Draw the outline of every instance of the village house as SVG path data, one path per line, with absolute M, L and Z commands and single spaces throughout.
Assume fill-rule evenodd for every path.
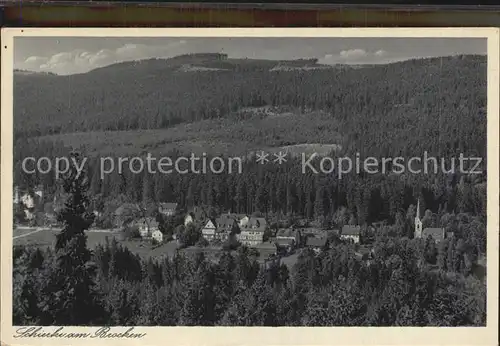
M 332 236 L 340 237 L 340 235 L 341 231 L 338 229 L 329 229 L 325 230 L 325 235 L 328 239 L 329 238 Z
M 306 243 L 306 247 L 311 249 L 317 254 L 324 250 L 328 244 L 328 241 L 326 237 L 320 237 L 322 238 L 314 237 L 308 237 Z
M 243 214 L 229 214 L 236 220 L 238 224 L 238 228 L 239 226 L 240 228 L 246 225 L 247 225 L 250 220 L 250 219 L 247 215 Z
M 17 185 L 14 187 L 13 196 L 13 203 L 16 204 L 22 203 L 28 208 L 33 208 L 36 202 L 43 201 L 43 189 L 40 185 L 32 189 L 26 190 L 22 193 Z
M 216 224 L 215 220 L 209 219 L 208 219 L 205 225 L 202 229 L 201 232 L 202 232 L 202 236 L 209 242 L 214 240 L 215 238 L 216 228 Z
M 34 220 L 36 215 L 35 214 L 34 210 L 35 206 L 35 201 L 34 197 L 30 194 L 29 193 L 25 193 L 20 196 L 14 196 L 14 200 L 16 201 L 23 206 L 25 215 L 25 219 L 28 221 L 32 221 Z
M 20 199 L 21 203 L 27 208 L 30 209 L 34 208 L 35 204 L 35 200 L 34 200 L 33 196 L 28 193 L 26 193 L 22 195 Z
M 177 203 L 159 203 L 158 210 L 159 213 L 165 216 L 170 217 L 176 215 L 177 211 L 178 205 Z
M 218 240 L 223 242 L 227 240 L 231 234 L 238 232 L 238 227 L 235 219 L 225 214 L 214 220 L 210 218 L 202 229 L 202 236 L 208 241 Z
M 271 241 L 266 241 L 255 245 L 256 250 L 258 251 L 260 255 L 266 258 L 272 257 L 273 256 L 277 254 L 277 247 L 275 243 Z
M 284 238 L 278 239 L 274 238 L 273 240 L 276 245 L 279 252 L 282 253 L 288 254 L 290 253 L 296 248 L 297 244 L 293 239 Z
M 360 239 L 360 235 L 361 227 L 359 226 L 348 225 L 344 225 L 342 229 L 342 231 L 340 235 L 340 238 L 344 240 L 351 240 L 355 243 L 359 243 Z
M 151 237 L 153 233 L 157 230 L 159 230 L 159 225 L 155 218 L 151 217 L 141 217 L 132 224 L 137 227 L 138 227 L 141 237 L 146 238 Z
M 223 242 L 227 240 L 231 234 L 235 234 L 238 230 L 238 226 L 235 219 L 229 215 L 224 214 L 215 220 L 216 222 L 216 227 L 215 238 Z
M 426 239 L 430 237 L 437 243 L 438 243 L 445 239 L 445 236 L 448 235 L 443 228 L 426 228 L 422 230 L 423 225 L 420 216 L 420 205 L 418 199 L 415 220 L 415 225 L 414 238 L 418 239 L 421 238 Z M 447 233 L 452 233 L 451 231 Z
M 232 213 L 229 210 L 227 213 L 223 214 L 221 214 L 221 217 L 229 217 L 233 219 L 237 222 L 237 226 L 240 228 L 247 224 L 248 223 L 250 219 L 246 214 Z
M 237 236 L 238 241 L 246 246 L 253 247 L 258 244 L 262 243 L 264 239 L 264 234 L 267 229 L 267 221 L 263 218 L 251 217 L 247 223 L 243 224 L 240 228 L 240 232 Z
M 193 224 L 195 222 L 195 218 L 193 214 L 192 213 L 188 213 L 188 215 L 187 213 L 184 219 L 184 226 L 188 226 L 189 224 Z
M 163 242 L 163 233 L 159 230 L 157 229 L 153 231 L 151 236 L 156 242 L 161 243 Z
M 308 227 L 306 228 L 302 228 L 301 232 L 302 236 L 304 239 L 308 236 L 312 236 L 320 238 L 325 237 L 327 237 L 327 231 L 319 228 L 313 227 Z
M 284 246 L 286 245 L 284 244 L 291 244 L 291 248 L 298 246 L 300 243 L 301 238 L 300 231 L 293 228 L 288 228 L 284 229 L 280 229 L 276 234 L 276 241 Z

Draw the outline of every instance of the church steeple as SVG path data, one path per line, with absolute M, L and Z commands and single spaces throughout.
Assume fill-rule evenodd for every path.
M 416 218 L 419 219 L 420 219 L 420 205 L 419 198 L 417 202 Z
M 422 223 L 420 219 L 420 205 L 419 200 L 418 198 L 416 214 L 415 219 L 415 227 L 414 238 L 421 238 L 422 236 Z

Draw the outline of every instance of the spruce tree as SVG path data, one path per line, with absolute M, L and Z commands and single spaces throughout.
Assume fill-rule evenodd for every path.
M 64 207 L 58 216 L 59 220 L 64 225 L 62 230 L 56 235 L 55 254 L 55 260 L 49 272 L 49 277 L 46 285 L 43 290 L 43 298 L 41 305 L 43 312 L 43 323 L 54 325 L 89 325 L 98 324 L 104 317 L 104 311 L 95 287 L 95 279 L 96 271 L 95 264 L 91 261 L 92 253 L 87 247 L 87 237 L 85 232 L 93 222 L 93 214 L 88 211 L 89 200 L 86 194 L 89 183 L 86 172 L 80 172 L 73 166 L 63 179 L 63 187 L 68 197 Z M 70 155 L 81 165 L 82 159 L 78 152 Z

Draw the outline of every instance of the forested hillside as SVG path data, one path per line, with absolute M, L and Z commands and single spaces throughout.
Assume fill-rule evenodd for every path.
M 157 148 L 165 155 L 176 156 L 185 143 L 207 150 L 211 144 L 231 148 L 251 148 L 311 143 L 342 144 L 340 155 L 353 155 L 357 152 L 366 157 L 422 156 L 425 150 L 438 157 L 479 156 L 486 158 L 486 60 L 480 56 L 464 56 L 417 60 L 363 68 L 308 69 L 289 71 L 269 71 L 277 62 L 184 56 L 168 60 L 154 60 L 118 64 L 80 75 L 66 76 L 17 74 L 15 82 L 15 126 L 17 137 L 14 156 L 16 183 L 24 187 L 42 183 L 50 193 L 56 185 L 52 174 L 22 175 L 20 164 L 25 156 L 65 156 L 74 138 L 87 155 L 90 147 L 101 142 L 103 154 L 127 156 Z M 263 167 L 253 162 L 246 163 L 242 174 L 196 175 L 132 174 L 126 170 L 121 174 L 114 172 L 101 181 L 97 161 L 91 161 L 92 182 L 91 191 L 97 198 L 108 202 L 121 199 L 124 195 L 135 200 L 175 200 L 185 208 L 197 202 L 236 212 L 279 212 L 296 214 L 301 217 L 333 219 L 341 205 L 360 223 L 386 218 L 394 220 L 421 196 L 425 206 L 435 212 L 470 212 L 476 215 L 486 215 L 484 174 L 479 176 L 406 174 L 391 176 L 349 174 L 339 181 L 336 176 L 318 176 L 300 173 L 298 159 L 280 167 Z M 229 68 L 225 71 L 182 72 L 178 69 L 186 64 Z M 244 110 L 265 105 L 276 106 L 279 111 L 275 114 Z M 60 132 L 66 134 L 39 138 L 34 136 Z M 315 62 L 303 61 L 291 65 L 303 67 Z M 122 141 L 121 152 L 112 145 L 115 141 Z
M 203 59 L 183 56 L 167 60 L 151 60 L 123 63 L 95 70 L 85 74 L 66 76 L 15 74 L 15 135 L 19 138 L 65 133 L 126 130 L 167 129 L 177 124 L 207 121 L 226 118 L 230 121 L 248 120 L 248 114 L 239 113 L 240 108 L 266 106 L 293 106 L 297 115 L 307 115 L 309 111 L 320 110 L 323 116 L 299 118 L 294 130 L 283 122 L 287 135 L 276 134 L 283 145 L 305 142 L 300 133 L 307 132 L 310 139 L 322 138 L 321 143 L 335 143 L 339 138 L 327 139 L 330 133 L 340 131 L 349 151 L 358 151 L 374 155 L 421 154 L 424 149 L 435 154 L 449 155 L 464 152 L 485 156 L 486 102 L 486 58 L 481 56 L 463 56 L 417 60 L 362 68 L 334 67 L 326 69 L 312 61 L 303 61 L 299 63 L 244 59 L 235 60 L 212 57 Z M 261 124 L 262 135 L 252 133 L 252 137 L 275 139 L 268 129 L 277 127 L 271 124 Z M 201 131 L 188 140 L 204 138 L 207 131 Z M 274 69 L 278 65 L 292 67 L 296 69 Z M 325 115 L 335 127 L 325 125 Z M 186 69 L 186 66 L 205 68 L 209 70 Z M 237 128 L 244 133 L 248 126 Z

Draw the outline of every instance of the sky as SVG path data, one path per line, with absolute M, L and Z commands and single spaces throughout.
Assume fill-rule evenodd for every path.
M 233 58 L 259 58 L 275 60 L 285 59 L 316 58 L 323 64 L 381 64 L 416 58 L 447 56 L 461 54 L 486 54 L 488 42 L 484 39 L 464 38 L 190 38 L 179 38 L 95 37 L 17 37 L 14 43 L 14 68 L 40 72 L 50 72 L 64 75 L 87 72 L 93 69 L 120 62 L 153 58 L 166 58 L 189 53 L 224 53 Z

